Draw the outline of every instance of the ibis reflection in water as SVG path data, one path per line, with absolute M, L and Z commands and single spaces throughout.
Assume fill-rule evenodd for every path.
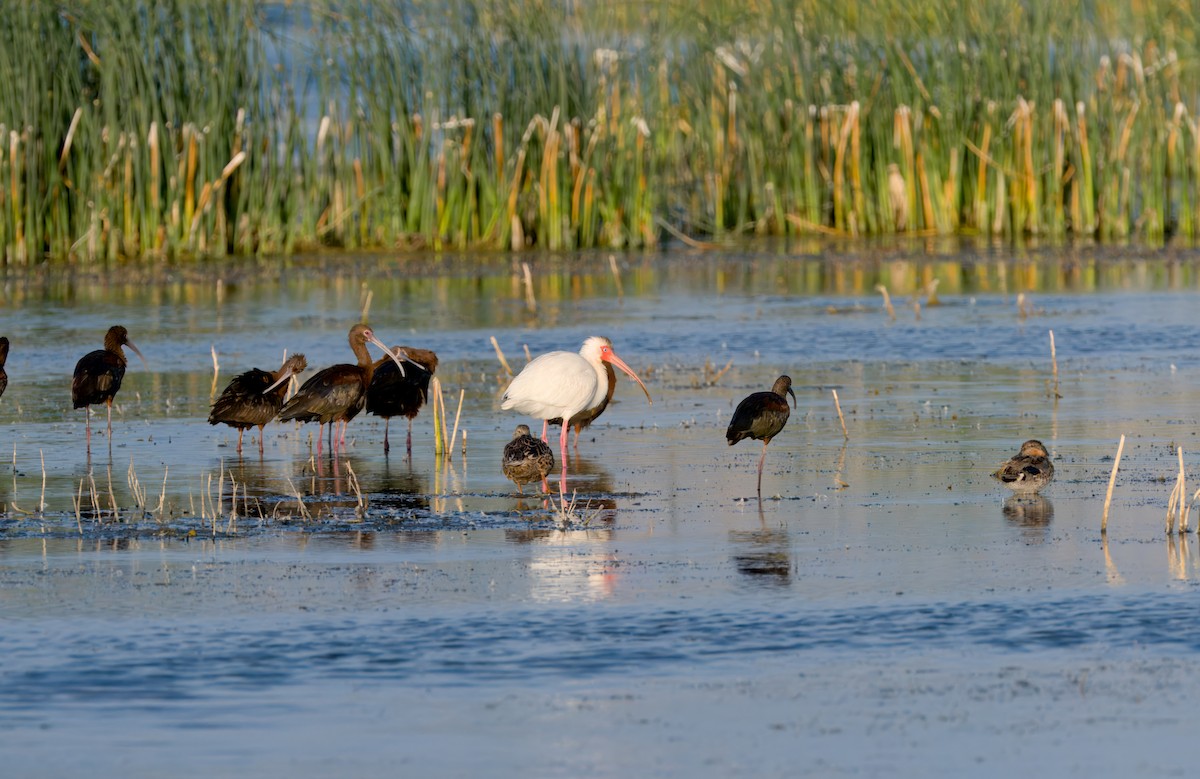
M 781 375 L 774 383 L 771 390 L 753 393 L 745 398 L 738 404 L 726 433 L 727 442 L 731 446 L 746 438 L 762 440 L 763 448 L 758 464 L 758 492 L 761 496 L 761 480 L 767 445 L 785 426 L 790 414 L 787 398 L 789 393 L 795 405 L 795 395 L 791 388 L 792 381 L 788 375 Z
M 566 420 L 560 434 L 560 455 L 561 461 L 560 496 L 565 502 L 566 492 L 568 427 L 576 414 L 599 405 L 603 401 L 608 390 L 604 367 L 606 363 L 621 369 L 637 382 L 652 404 L 648 390 L 640 378 L 617 356 L 609 338 L 594 336 L 587 339 L 578 353 L 562 351 L 545 353 L 530 361 L 513 380 L 503 395 L 501 408 L 520 412 L 547 422 L 555 418 Z
M 90 352 L 82 357 L 75 366 L 72 384 L 72 400 L 74 409 L 84 408 L 87 428 L 87 449 L 90 454 L 90 405 L 103 402 L 107 407 L 107 433 L 111 447 L 111 410 L 113 399 L 120 388 L 126 371 L 127 363 L 122 346 L 129 346 L 146 365 L 140 350 L 129 340 L 126 328 L 115 324 L 107 332 L 104 339 L 104 348 Z
M 357 360 L 357 364 L 341 363 L 322 369 L 307 380 L 281 410 L 278 417 L 282 421 L 297 420 L 303 422 L 317 421 L 320 426 L 330 425 L 331 448 L 335 453 L 344 446 L 345 427 L 365 406 L 366 396 L 374 371 L 374 366 L 366 347 L 367 342 L 374 344 L 393 360 L 403 374 L 404 368 L 400 361 L 374 334 L 367 325 L 357 324 L 350 329 L 348 337 L 349 345 Z M 317 457 L 321 454 L 322 431 L 318 430 Z M 333 430 L 334 425 L 340 423 L 340 433 Z
M 259 452 L 263 453 L 263 427 L 280 413 L 287 390 L 287 381 L 307 368 L 307 361 L 303 354 L 294 354 L 285 360 L 276 372 L 252 369 L 233 378 L 212 405 L 208 420 L 211 425 L 222 423 L 238 430 L 237 454 L 241 454 L 244 431 L 252 427 L 259 427 Z

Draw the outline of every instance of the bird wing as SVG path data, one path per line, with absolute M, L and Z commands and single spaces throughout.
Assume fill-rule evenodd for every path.
M 542 419 L 563 415 L 564 411 L 571 414 L 588 407 L 596 391 L 598 380 L 595 369 L 580 355 L 572 352 L 556 351 L 541 355 L 530 362 L 511 382 L 502 399 L 501 408 L 505 410 L 514 410 Z

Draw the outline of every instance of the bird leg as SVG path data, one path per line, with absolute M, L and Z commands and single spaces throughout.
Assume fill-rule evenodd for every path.
M 764 442 L 761 456 L 758 465 L 758 493 L 761 497 L 761 485 L 763 466 L 767 450 L 767 444 Z
M 240 456 L 242 452 L 242 446 L 244 429 L 239 427 L 238 432 L 238 441 L 236 451 Z M 261 446 L 261 439 L 260 441 L 260 448 Z
M 112 397 L 106 400 L 107 412 L 107 433 L 111 447 L 111 419 Z
M 540 439 L 544 442 L 548 442 L 548 420 L 544 420 L 543 431 Z
M 84 406 L 85 421 L 87 436 L 87 451 L 90 455 L 90 406 Z
M 388 437 L 390 422 L 390 418 L 385 417 L 385 426 L 384 449 L 384 453 L 387 454 L 390 450 L 389 435 Z
M 560 452 L 562 459 L 562 467 L 560 481 L 560 501 L 565 511 L 565 500 L 567 469 L 567 442 L 569 425 L 564 421 L 560 436 Z
M 317 455 L 318 461 L 320 460 L 322 451 L 322 444 L 324 437 L 324 423 L 319 423 L 317 442 Z
M 408 429 L 406 443 L 406 450 L 409 458 L 411 461 L 412 447 L 412 430 L 413 420 L 410 416 L 408 420 Z

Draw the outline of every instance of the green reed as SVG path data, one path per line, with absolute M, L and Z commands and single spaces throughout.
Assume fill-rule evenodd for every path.
M 623 4 L 452 0 L 432 4 L 189 2 L 114 4 L 4 1 L 0 44 L 0 248 L 7 262 L 280 253 L 313 247 L 550 248 L 655 246 L 671 231 L 703 239 L 748 233 L 774 235 L 978 234 L 991 236 L 1195 241 L 1200 227 L 1200 18 L 1187 0 L 1148 0 L 1131 8 L 1096 0 L 1052 3 L 885 0 L 868 8 L 827 0 Z

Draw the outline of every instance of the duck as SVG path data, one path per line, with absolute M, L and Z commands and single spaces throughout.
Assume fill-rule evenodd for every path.
M 1049 457 L 1047 447 L 1037 439 L 1029 439 L 1022 444 L 1017 455 L 1010 459 L 991 475 L 1013 491 L 1020 493 L 1037 493 L 1051 481 L 1054 475 L 1054 467 Z

